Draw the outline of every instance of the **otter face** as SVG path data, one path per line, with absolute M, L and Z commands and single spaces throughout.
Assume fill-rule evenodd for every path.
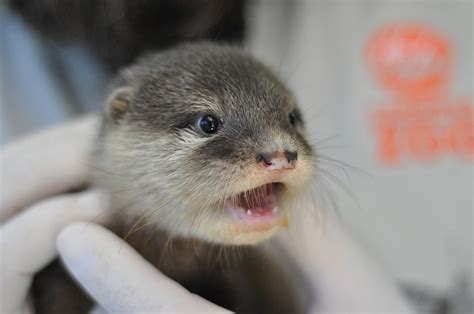
M 97 168 L 107 170 L 99 173 L 98 182 L 111 190 L 114 207 L 127 216 L 159 227 L 181 236 L 195 237 L 213 242 L 233 244 L 252 244 L 264 240 L 286 225 L 295 199 L 313 178 L 314 168 L 313 153 L 303 134 L 303 124 L 301 115 L 290 92 L 266 67 L 234 48 L 205 44 L 187 45 L 142 59 L 138 64 L 122 72 L 118 80 L 118 86 L 107 101 L 103 130 L 98 150 Z

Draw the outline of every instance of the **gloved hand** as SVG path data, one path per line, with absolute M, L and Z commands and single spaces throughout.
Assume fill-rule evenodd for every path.
M 104 310 L 112 312 L 161 311 L 178 311 L 225 312 L 227 311 L 191 293 L 175 282 L 165 277 L 114 234 L 95 224 L 82 222 L 71 223 L 77 221 L 93 221 L 98 223 L 107 221 L 107 201 L 98 190 L 88 190 L 78 193 L 61 194 L 85 184 L 90 163 L 89 159 L 97 126 L 97 117 L 88 117 L 78 121 L 43 132 L 10 145 L 0 155 L 1 172 L 0 225 L 1 272 L 0 277 L 0 313 L 11 313 L 32 312 L 28 293 L 34 274 L 43 268 L 59 254 L 72 274 L 95 299 Z

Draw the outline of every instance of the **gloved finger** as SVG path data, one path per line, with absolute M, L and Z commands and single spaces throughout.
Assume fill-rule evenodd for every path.
M 277 239 L 298 263 L 301 267 L 312 286 L 314 292 L 318 294 L 313 297 L 318 300 L 313 313 L 346 313 L 355 311 L 359 313 L 381 313 L 392 312 L 409 314 L 413 312 L 398 290 L 394 281 L 382 271 L 374 261 L 359 248 L 332 217 L 328 217 L 323 225 L 315 219 L 305 216 L 306 220 L 301 217 L 290 226 L 288 232 L 279 234 Z
M 89 116 L 79 120 L 52 128 L 35 135 L 27 137 L 8 146 L 0 154 L 1 177 L 0 182 L 1 186 L 0 209 L 0 222 L 4 221 L 15 212 L 24 208 L 41 199 L 70 190 L 85 183 L 90 169 L 90 157 L 98 124 L 98 116 Z
M 63 261 L 73 275 L 107 312 L 120 312 L 124 313 L 141 312 L 227 312 L 228 311 L 190 292 L 174 281 L 166 277 L 150 264 L 131 247 L 107 229 L 97 225 L 91 225 L 85 230 L 85 223 L 74 223 L 63 230 L 60 234 L 58 240 L 58 250 Z
M 0 227 L 1 268 L 0 273 L 0 290 L 2 294 L 0 313 L 11 313 L 19 311 L 23 308 L 31 281 L 34 274 L 53 260 L 56 255 L 56 238 L 61 229 L 69 223 L 79 220 L 106 220 L 105 201 L 103 194 L 96 190 L 61 196 L 43 201 L 26 210 Z

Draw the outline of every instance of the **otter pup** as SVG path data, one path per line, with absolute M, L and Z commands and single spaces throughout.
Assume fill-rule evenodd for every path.
M 112 85 L 112 92 L 106 102 L 102 126 L 96 147 L 94 183 L 110 192 L 115 221 L 109 227 L 128 242 L 158 269 L 190 290 L 223 307 L 242 313 L 304 313 L 305 305 L 294 278 L 283 264 L 284 257 L 271 254 L 257 244 L 267 239 L 288 224 L 289 216 L 298 209 L 292 206 L 314 177 L 314 152 L 305 139 L 301 114 L 290 91 L 268 68 L 236 48 L 206 43 L 182 45 L 170 50 L 146 56 L 130 67 L 122 71 Z M 55 263 L 37 276 L 33 289 L 36 309 L 40 312 L 84 312 L 92 305 L 85 294 L 71 282 Z

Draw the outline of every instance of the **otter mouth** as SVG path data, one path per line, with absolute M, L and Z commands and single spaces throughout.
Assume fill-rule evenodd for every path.
M 244 191 L 226 200 L 224 206 L 231 214 L 235 218 L 241 222 L 248 224 L 271 223 L 272 221 L 276 221 L 279 215 L 278 200 L 278 196 L 282 191 L 284 187 L 282 183 L 269 183 L 250 190 Z

